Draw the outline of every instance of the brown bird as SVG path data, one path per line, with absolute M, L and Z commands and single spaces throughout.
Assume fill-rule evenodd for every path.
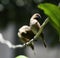
M 37 33 L 41 27 L 40 23 L 38 21 L 39 17 L 40 19 L 41 17 L 39 13 L 36 13 L 31 17 L 30 22 L 30 27 L 34 34 L 38 34 Z M 42 41 L 45 47 L 46 47 L 46 43 L 44 39 L 43 33 L 41 33 L 40 37 L 39 37 Z
M 34 33 L 32 31 L 29 26 L 25 25 L 23 26 L 19 29 L 18 36 L 23 43 L 29 42 L 34 36 Z M 34 47 L 33 42 L 28 45 L 29 46 L 34 50 Z

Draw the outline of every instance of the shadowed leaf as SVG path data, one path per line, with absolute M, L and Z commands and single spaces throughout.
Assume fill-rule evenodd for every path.
M 58 32 L 59 34 L 60 32 L 60 11 L 59 7 L 53 4 L 47 3 L 41 3 L 43 4 L 39 4 L 38 7 L 39 8 L 43 10 L 45 14 L 49 16 L 50 17 L 50 21 L 49 21 Z

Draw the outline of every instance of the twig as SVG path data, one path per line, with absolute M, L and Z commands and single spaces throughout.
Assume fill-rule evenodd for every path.
M 34 37 L 33 39 L 32 39 L 28 42 L 25 44 L 28 45 L 29 44 L 38 38 L 42 32 L 45 26 L 49 21 L 49 18 L 46 18 L 46 19 L 41 26 L 40 30 L 38 32 Z
M 10 48 L 16 48 L 20 47 L 21 48 L 25 46 L 25 44 L 21 45 L 22 44 L 17 45 L 13 45 L 10 41 L 4 39 L 2 33 L 0 33 L 0 43 L 5 44 Z
M 40 30 L 39 31 L 34 37 L 34 38 L 29 41 L 29 42 L 22 44 L 17 45 L 13 45 L 10 41 L 4 39 L 2 34 L 0 32 L 0 43 L 5 44 L 10 48 L 22 48 L 28 45 L 36 39 L 37 39 L 43 30 L 46 24 L 48 23 L 49 19 L 48 17 L 43 23 L 41 26 Z

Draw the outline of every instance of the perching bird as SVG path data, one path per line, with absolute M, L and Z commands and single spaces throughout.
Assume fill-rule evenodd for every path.
M 30 22 L 30 27 L 34 34 L 38 34 L 37 33 L 41 27 L 40 23 L 38 21 L 39 17 L 40 19 L 41 17 L 39 13 L 36 13 L 31 17 Z M 46 47 L 46 43 L 44 39 L 43 33 L 41 33 L 40 37 L 39 37 L 42 41 L 45 47 Z
M 19 29 L 18 36 L 23 43 L 29 42 L 34 36 L 34 34 L 31 30 L 29 26 L 25 25 L 23 26 Z M 33 42 L 28 45 L 29 46 L 34 50 Z

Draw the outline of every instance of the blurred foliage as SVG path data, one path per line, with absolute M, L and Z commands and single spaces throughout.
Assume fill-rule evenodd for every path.
M 50 17 L 50 23 L 55 27 L 59 34 L 60 32 L 60 11 L 59 7 L 53 4 L 49 3 L 46 3 L 38 5 L 39 8 L 45 11 L 43 12 Z
M 20 55 L 15 58 L 29 58 L 23 55 Z
M 42 19 L 44 19 L 45 18 L 45 15 L 43 15 L 43 13 L 37 8 L 37 4 L 41 3 L 41 2 L 50 2 L 50 3 L 58 4 L 59 0 L 57 0 L 57 1 L 55 0 L 53 1 L 53 0 L 0 0 L 0 28 L 4 27 L 3 28 L 7 26 L 8 22 L 12 21 L 11 22 L 13 22 L 19 25 L 21 25 L 22 23 L 25 24 L 25 23 L 28 24 L 28 23 L 25 22 L 29 22 L 30 17 L 35 13 L 37 12 L 40 13 L 42 15 Z M 43 20 L 40 20 L 43 21 Z M 55 1 L 56 1 L 56 2 Z M 4 24 L 3 24 L 4 23 Z
M 9 22 L 13 22 L 17 24 L 17 25 L 26 24 L 24 23 L 28 24 L 29 23 L 25 23 L 28 22 L 32 14 L 33 16 L 33 13 L 38 12 L 39 12 L 37 6 L 36 5 L 38 4 L 34 3 L 37 1 L 29 0 L 0 0 L 0 28 L 3 28 L 3 30 L 5 26 L 6 27 Z M 4 23 L 4 24 L 3 25 L 3 23 Z

